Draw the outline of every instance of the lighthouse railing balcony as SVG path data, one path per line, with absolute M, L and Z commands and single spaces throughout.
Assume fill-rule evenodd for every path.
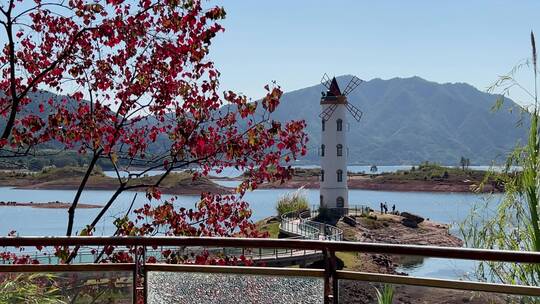
M 350 294 L 357 295 L 349 283 L 364 284 L 375 299 L 375 287 L 385 284 L 440 290 L 445 290 L 445 295 L 453 291 L 460 292 L 459 297 L 465 299 L 463 291 L 482 298 L 493 295 L 502 300 L 507 296 L 519 303 L 536 303 L 540 298 L 540 287 L 516 281 L 512 284 L 473 281 L 469 278 L 465 280 L 445 279 L 373 273 L 357 270 L 344 270 L 339 267 L 337 253 L 344 252 L 431 257 L 436 258 L 516 263 L 534 269 L 540 266 L 540 252 L 532 252 L 425 246 L 295 239 L 263 239 L 196 237 L 2 237 L 0 241 L 0 246 L 5 249 L 17 247 L 69 248 L 76 246 L 100 248 L 111 246 L 118 248 L 130 248 L 128 262 L 118 263 L 42 264 L 0 264 L 0 284 L 26 287 L 17 291 L 19 299 L 30 298 L 39 302 L 39 297 L 52 296 L 64 297 L 68 301 L 77 302 L 75 298 L 79 297 L 80 302 L 97 303 L 113 300 L 119 303 L 224 302 L 268 302 L 273 299 L 279 302 L 332 303 L 344 302 Z M 322 252 L 322 268 L 311 268 L 271 267 L 260 265 L 249 267 L 244 264 L 230 265 L 168 264 L 157 261 L 150 262 L 147 250 L 160 247 L 171 248 L 242 248 L 246 250 L 254 248 L 269 249 L 280 248 Z M 32 282 L 28 278 L 44 283 L 36 288 L 29 288 Z M 91 299 L 89 295 L 103 298 Z M 281 261 L 285 257 L 275 257 Z M 433 298 L 433 303 L 441 299 Z

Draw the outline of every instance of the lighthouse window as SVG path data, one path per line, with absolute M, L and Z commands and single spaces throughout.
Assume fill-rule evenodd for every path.
M 326 120 L 322 119 L 322 131 L 325 131 L 325 121 Z
M 325 146 L 323 143 L 321 146 L 321 156 L 324 157 L 325 155 Z
M 320 204 L 322 207 L 323 203 L 323 197 L 324 196 L 320 195 Z
M 343 127 L 342 129 L 343 125 L 343 121 L 340 119 L 339 119 L 336 121 L 337 125 L 337 131 L 342 131 Z
M 344 201 L 343 197 L 338 197 L 336 200 L 336 204 L 338 208 L 343 208 L 344 206 Z
M 337 170 L 337 182 L 342 182 L 343 180 L 343 171 L 341 170 Z
M 324 181 L 324 170 L 321 170 L 321 181 Z
M 337 156 L 342 156 L 343 152 L 343 146 L 340 144 L 339 144 L 336 146 L 337 150 Z

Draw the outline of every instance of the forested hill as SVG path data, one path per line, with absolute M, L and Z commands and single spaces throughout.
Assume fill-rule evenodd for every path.
M 360 123 L 349 118 L 349 164 L 372 164 L 381 165 L 416 164 L 426 161 L 436 162 L 447 165 L 457 165 L 461 157 L 469 158 L 472 164 L 489 164 L 494 160 L 502 162 L 507 154 L 519 140 L 524 141 L 526 132 L 525 126 L 517 127 L 520 116 L 520 109 L 512 101 L 507 100 L 502 110 L 493 113 L 491 109 L 495 102 L 496 96 L 482 92 L 471 86 L 463 83 L 443 84 L 428 81 L 418 77 L 411 78 L 375 79 L 363 83 L 349 95 L 348 100 L 364 112 Z M 309 153 L 301 163 L 319 164 L 319 158 L 317 154 L 320 143 L 321 122 L 319 117 L 320 109 L 319 103 L 323 86 L 317 85 L 285 93 L 280 105 L 272 117 L 281 121 L 296 119 L 306 119 L 309 138 Z M 36 103 L 28 106 L 26 111 L 43 115 L 37 110 L 37 102 L 43 102 L 51 98 L 58 101 L 61 97 L 45 91 L 35 92 L 31 97 Z M 58 161 L 63 164 L 62 157 L 69 158 L 69 166 L 85 161 L 68 152 L 58 156 Z M 158 151 L 168 146 L 165 139 L 161 138 L 151 147 L 150 152 Z M 342 89 L 346 86 L 350 76 L 336 77 Z M 41 147 L 54 149 L 59 146 L 52 142 Z M 512 112 L 508 111 L 508 107 L 515 107 Z
M 349 116 L 349 162 L 353 164 L 415 164 L 424 161 L 432 161 L 450 165 L 457 164 L 461 156 L 469 158 L 472 164 L 490 164 L 492 160 L 503 161 L 506 155 L 515 145 L 518 140 L 525 138 L 526 131 L 524 126 L 517 126 L 521 111 L 512 101 L 507 100 L 503 108 L 495 113 L 491 109 L 496 100 L 496 96 L 482 92 L 465 83 L 440 84 L 417 77 L 411 78 L 375 79 L 365 82 L 349 95 L 348 100 L 364 112 L 362 120 L 358 123 Z M 285 93 L 276 114 L 279 120 L 306 119 L 310 138 L 310 153 L 304 161 L 318 163 L 317 148 L 320 143 L 320 101 L 322 85 L 316 85 L 311 87 Z M 346 86 L 350 76 L 336 77 L 342 89 Z M 507 109 L 514 106 L 512 113 Z

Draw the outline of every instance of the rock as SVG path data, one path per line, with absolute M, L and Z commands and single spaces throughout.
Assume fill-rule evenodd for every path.
M 353 217 L 349 216 L 344 216 L 343 218 L 343 222 L 350 226 L 355 227 L 357 223 L 355 219 Z
M 402 212 L 400 215 L 405 218 L 409 220 L 413 221 L 418 224 L 424 221 L 424 218 L 420 216 L 406 212 Z
M 416 228 L 418 227 L 418 223 L 415 221 L 407 218 L 403 218 L 401 221 L 402 225 L 403 225 L 410 228 Z

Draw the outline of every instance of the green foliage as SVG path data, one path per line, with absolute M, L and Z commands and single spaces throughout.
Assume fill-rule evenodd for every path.
M 460 160 L 460 166 L 461 166 L 463 171 L 467 170 L 468 169 L 470 165 L 470 161 L 469 158 L 466 158 L 462 156 Z
M 44 168 L 41 172 L 34 174 L 35 178 L 43 180 L 55 180 L 64 178 L 81 177 L 86 173 L 87 167 L 73 167 L 69 166 L 67 167 L 60 167 L 62 168 L 50 167 Z M 105 176 L 101 168 L 97 166 L 92 173 L 93 176 Z
M 536 87 L 533 96 L 534 102 L 533 108 L 530 112 L 530 122 L 529 135 L 526 145 L 517 147 L 509 157 L 507 161 L 507 170 L 511 170 L 512 166 L 520 166 L 523 170 L 516 174 L 507 175 L 503 181 L 506 191 L 500 204 L 493 210 L 491 206 L 492 200 L 488 198 L 484 203 L 477 206 L 461 226 L 461 232 L 467 245 L 480 248 L 492 248 L 522 251 L 540 251 L 539 205 L 540 189 L 540 168 L 539 111 Z M 510 284 L 524 284 L 532 286 L 540 286 L 540 264 L 516 264 L 493 262 L 482 262 L 477 269 L 477 278 Z M 508 85 L 515 86 L 516 82 L 512 75 L 507 75 L 496 84 L 504 89 L 502 93 L 506 94 Z M 536 85 L 536 63 L 533 66 Z
M 70 150 L 38 149 L 33 156 L 22 156 L 13 158 L 11 162 L 0 163 L 0 169 L 27 169 L 31 171 L 39 171 L 47 167 L 55 167 L 59 168 L 66 167 L 76 167 L 87 166 L 91 161 L 92 154 L 80 154 L 76 151 Z M 114 167 L 110 159 L 106 158 L 101 158 L 97 161 L 97 165 L 106 170 L 114 170 Z M 119 159 L 117 165 L 120 166 L 127 165 L 127 160 Z M 130 164 L 133 166 L 137 166 L 137 161 Z M 2 156 L 2 152 L 0 150 L 0 156 Z
M 62 298 L 59 288 L 55 286 L 54 276 L 50 274 L 18 274 L 5 278 L 0 284 L 0 303 L 42 303 L 49 304 L 66 303 Z
M 488 172 L 479 170 L 463 170 L 462 168 L 454 167 L 455 168 L 445 167 L 435 163 L 425 162 L 408 170 L 399 170 L 394 173 L 389 173 L 381 174 L 379 177 L 386 180 L 415 181 L 443 180 L 441 179 L 457 181 L 470 180 L 480 182 L 484 180 Z M 490 172 L 486 182 L 495 182 L 503 175 L 506 175 L 502 173 Z
M 378 219 L 377 215 L 372 214 L 368 214 L 366 218 L 372 220 L 376 220 Z
M 394 295 L 394 288 L 393 286 L 389 284 L 385 284 L 382 290 L 382 291 L 377 288 L 375 288 L 377 296 L 377 303 L 380 304 L 392 304 Z
M 38 171 L 42 170 L 45 165 L 45 163 L 43 160 L 34 158 L 28 161 L 28 170 L 33 171 Z
M 309 203 L 304 189 L 301 188 L 293 192 L 290 192 L 282 196 L 278 201 L 276 207 L 279 216 L 289 212 L 301 211 L 309 209 Z
M 269 237 L 272 238 L 278 238 L 279 236 L 279 231 L 280 233 L 279 226 L 280 224 L 277 220 L 276 222 L 262 223 L 258 224 L 258 230 L 261 232 L 268 232 Z
M 325 222 L 331 219 L 331 216 L 330 211 L 327 207 L 321 206 L 318 209 L 318 214 L 316 218 L 316 220 L 321 222 Z

